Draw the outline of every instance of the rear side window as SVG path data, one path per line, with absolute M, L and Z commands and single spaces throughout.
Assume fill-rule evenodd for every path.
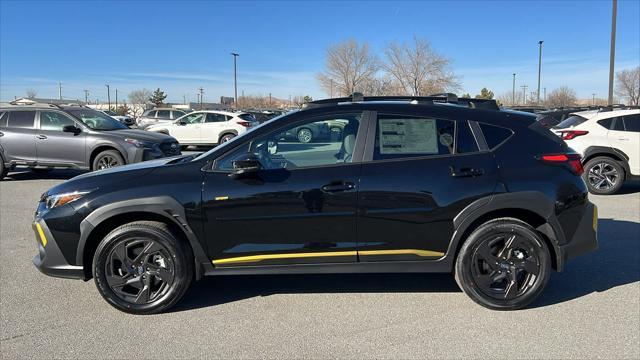
M 478 152 L 479 150 L 477 143 L 471 131 L 469 123 L 465 121 L 459 124 L 457 139 L 456 150 L 457 153 L 467 153 Z
M 481 129 L 487 144 L 490 149 L 494 149 L 508 139 L 513 133 L 510 129 L 482 123 L 479 123 Z
M 598 120 L 597 123 L 602 126 L 606 128 L 607 129 L 611 129 L 613 123 L 613 119 L 615 118 L 610 118 L 606 119 Z
M 8 117 L 6 112 L 2 112 L 4 113 L 0 113 L 0 127 L 6 127 L 7 125 L 7 117 Z
M 146 114 L 142 116 L 144 116 L 152 118 L 154 118 L 156 114 L 156 111 L 148 111 L 144 113 Z
M 9 119 L 8 117 L 8 122 L 7 126 L 17 128 L 34 128 L 35 111 L 13 111 L 8 113 Z
M 211 113 L 207 113 L 206 121 L 204 121 L 208 123 L 217 122 L 223 122 L 227 121 L 227 117 L 221 114 Z
M 617 117 L 612 119 L 613 121 L 613 126 L 611 129 L 611 130 L 620 131 L 625 131 L 625 128 L 624 123 L 622 117 Z
M 185 115 L 185 113 L 180 111 L 173 111 L 173 119 L 176 119 L 184 115 Z
M 558 129 L 563 129 L 573 127 L 581 124 L 587 120 L 586 118 L 576 115 L 572 115 L 558 124 L 558 125 L 553 128 Z
M 373 160 L 382 160 L 430 156 L 452 154 L 454 145 L 455 125 L 454 121 L 431 118 L 414 117 L 399 115 L 379 115 L 377 125 Z
M 622 117 L 624 121 L 625 130 L 627 131 L 634 132 L 640 132 L 640 114 L 636 114 L 634 115 L 630 115 L 624 116 Z

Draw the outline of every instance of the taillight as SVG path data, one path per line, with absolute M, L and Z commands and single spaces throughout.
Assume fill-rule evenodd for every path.
M 253 123 L 246 121 L 237 121 L 237 125 L 238 124 L 245 127 L 251 127 L 251 124 Z
M 540 160 L 546 163 L 552 164 L 563 165 L 567 166 L 574 174 L 578 175 L 582 175 L 584 171 L 581 161 L 581 157 L 579 154 L 571 153 L 569 154 L 548 154 L 539 156 Z
M 588 134 L 588 131 L 580 130 L 570 130 L 566 131 L 561 131 L 561 138 L 564 140 L 571 140 L 579 136 L 582 136 Z

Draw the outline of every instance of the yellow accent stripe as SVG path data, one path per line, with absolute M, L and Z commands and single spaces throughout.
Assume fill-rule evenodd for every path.
M 415 255 L 423 257 L 442 257 L 445 253 L 439 252 L 426 250 L 406 249 L 401 249 L 399 250 L 369 250 L 359 251 L 358 254 L 366 256 L 371 255 L 375 256 L 376 255 Z
M 237 257 L 222 259 L 212 260 L 213 265 L 258 262 L 265 260 L 280 259 L 307 258 L 314 257 L 354 256 L 359 255 L 369 256 L 382 255 L 415 255 L 423 257 L 442 257 L 445 253 L 426 250 L 406 249 L 402 249 L 400 250 L 376 250 L 354 251 L 330 252 L 302 253 L 268 254 Z
M 597 233 L 598 223 L 598 210 L 596 205 L 594 205 L 593 223 L 593 228 Z
M 230 198 L 227 196 L 219 196 L 214 198 L 216 202 L 217 201 L 227 200 Z
M 41 243 L 42 241 L 43 246 L 46 246 L 47 242 L 47 240 L 43 230 L 40 224 L 39 223 L 35 223 L 38 233 L 40 237 Z

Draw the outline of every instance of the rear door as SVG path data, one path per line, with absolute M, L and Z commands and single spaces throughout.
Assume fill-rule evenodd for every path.
M 75 121 L 66 114 L 62 112 L 53 110 L 41 110 L 39 113 L 39 129 L 36 133 L 36 140 L 37 160 L 39 165 L 54 165 L 75 166 L 82 167 L 87 166 L 86 141 L 86 132 L 75 133 L 67 132 L 63 132 L 63 126 L 72 125 L 81 128 Z
M 497 177 L 497 170 L 492 154 L 488 151 L 484 142 L 476 139 L 482 136 L 476 123 L 473 131 L 468 121 L 441 118 L 435 115 L 427 114 L 416 116 L 409 113 L 378 113 L 374 124 L 375 130 L 370 128 L 365 149 L 365 161 L 362 166 L 358 206 L 358 253 L 360 261 L 432 260 L 442 257 L 446 251 L 453 233 L 453 218 L 465 207 L 478 198 L 490 195 L 494 189 Z
M 616 148 L 624 152 L 629 158 L 629 165 L 632 175 L 640 175 L 640 114 L 633 114 L 617 117 L 614 121 L 612 129 L 609 131 L 608 136 L 611 147 Z
M 221 114 L 215 113 L 207 113 L 205 120 L 200 133 L 202 143 L 213 144 L 218 144 L 222 130 L 224 130 L 227 124 L 227 120 L 232 117 Z
M 0 144 L 3 149 L 3 154 L 5 161 L 23 164 L 32 164 L 36 162 L 35 128 L 34 130 L 35 123 L 36 111 L 32 110 L 9 110 L 3 115 L 2 122 L 3 127 L 0 127 Z

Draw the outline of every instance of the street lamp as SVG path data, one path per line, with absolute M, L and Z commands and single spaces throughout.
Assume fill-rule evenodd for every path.
M 107 84 L 105 84 L 105 85 L 107 89 L 108 95 L 108 106 L 109 110 L 111 108 L 110 105 L 110 86 Z
M 542 40 L 538 42 L 539 46 L 539 61 L 538 76 L 537 95 L 537 104 L 540 104 L 540 89 L 541 69 L 541 62 L 542 46 L 543 42 Z
M 236 109 L 237 107 L 237 99 L 238 101 L 237 94 L 237 69 L 236 58 L 240 55 L 237 53 L 232 52 L 231 55 L 233 56 L 234 64 L 234 102 Z
M 516 73 L 513 73 L 513 77 L 512 94 L 512 106 L 515 106 L 515 89 Z

